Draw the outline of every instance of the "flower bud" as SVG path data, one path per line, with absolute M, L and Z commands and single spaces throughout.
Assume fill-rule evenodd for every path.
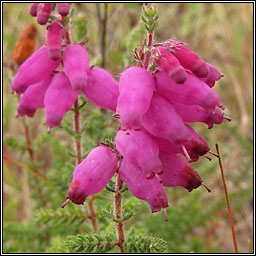
M 69 14 L 71 3 L 57 3 L 58 13 L 63 16 L 67 16 Z
M 35 113 L 38 108 L 43 108 L 44 106 L 44 99 L 46 91 L 48 88 L 53 77 L 49 76 L 43 80 L 37 83 L 30 86 L 25 92 L 22 96 L 19 102 L 18 107 L 18 112 L 17 116 L 22 116 L 26 115 L 30 117 L 33 117 Z
M 46 119 L 46 123 L 49 127 L 49 128 L 57 126 L 60 127 L 61 122 L 64 115 L 67 112 L 71 109 L 74 103 L 78 96 L 78 92 L 74 91 L 71 86 L 69 80 L 66 76 L 64 72 L 58 72 L 54 77 L 46 93 L 44 101 L 45 107 Z
M 38 8 L 37 15 L 37 22 L 41 25 L 45 25 L 47 23 L 50 16 L 52 10 L 51 5 L 51 3 L 41 3 Z
M 83 203 L 89 195 L 97 193 L 104 189 L 104 188 L 112 177 L 113 177 L 117 169 L 118 159 L 117 155 L 112 151 L 109 147 L 101 145 L 93 149 L 88 155 L 75 169 L 73 173 L 73 177 L 72 182 L 69 188 L 67 198 L 71 200 L 74 204 L 83 204 Z
M 29 12 L 31 15 L 31 16 L 36 17 L 37 15 L 38 5 L 39 7 L 40 3 L 32 3 L 30 7 Z
M 159 182 L 156 177 L 149 179 L 145 178 L 142 169 L 138 165 L 131 163 L 125 159 L 122 162 L 118 172 L 120 176 L 121 180 L 127 183 L 127 185 L 132 194 L 139 199 L 144 200 L 148 202 L 151 208 L 153 213 L 162 210 L 160 209 L 168 207 L 168 200 L 162 186 Z
M 192 71 L 197 77 L 202 78 L 207 77 L 209 70 L 206 62 L 201 59 L 192 51 L 186 48 L 182 43 L 172 40 L 171 40 L 167 43 L 170 44 L 172 48 L 173 47 L 172 53 L 179 61 L 182 66 L 187 69 Z
M 153 76 L 143 68 L 134 66 L 129 68 L 122 73 L 120 79 L 120 95 L 118 99 L 117 113 L 120 113 L 120 120 L 122 130 L 137 129 L 141 129 L 141 119 L 143 114 L 148 110 L 155 86 L 155 84 Z
M 60 25 L 58 21 L 53 21 L 50 25 L 47 32 L 47 42 L 49 58 L 53 60 L 60 60 L 61 56 L 61 47 L 63 34 L 63 30 L 61 25 Z
M 164 169 L 163 173 L 159 175 L 163 183 L 163 186 L 169 187 L 182 186 L 190 192 L 194 189 L 198 188 L 202 183 L 202 181 L 198 173 L 187 163 L 185 159 L 182 158 L 177 156 L 164 153 L 160 153 L 160 158 L 163 164 L 163 169 Z
M 131 130 L 128 135 L 125 131 L 119 130 L 115 138 L 116 148 L 120 152 L 122 156 L 130 162 L 137 164 L 141 167 L 144 173 L 147 178 L 151 178 L 154 173 L 158 173 L 162 171 L 162 165 L 158 157 L 159 151 L 157 144 L 145 130 L 137 131 Z
M 12 82 L 11 83 L 11 88 L 12 92 L 16 92 L 18 94 L 24 93 L 28 86 L 40 82 L 43 78 L 48 76 L 59 66 L 60 62 L 61 61 L 54 61 L 50 59 L 49 60 L 47 46 L 43 45 L 28 58 L 20 67 Z
M 89 71 L 88 75 L 88 79 L 86 88 L 84 89 L 84 93 L 87 98 L 95 104 L 100 107 L 104 109 L 109 109 L 115 112 L 117 106 L 117 102 L 119 94 L 119 88 L 118 84 L 111 75 L 105 70 L 101 68 L 94 67 Z
M 202 81 L 192 74 L 191 72 L 187 71 L 187 78 L 184 84 L 177 84 L 172 81 L 166 72 L 159 72 L 155 74 L 156 82 L 156 88 L 157 92 L 165 97 L 170 102 L 177 102 L 186 105 L 199 105 L 203 108 L 210 111 L 214 110 L 216 106 L 224 107 L 219 96 L 215 91 L 210 88 Z
M 176 58 L 171 52 L 166 49 L 162 47 L 157 47 L 157 51 L 159 51 L 160 55 L 160 57 L 158 58 L 156 57 L 154 58 L 158 66 L 158 68 L 160 71 L 164 71 L 173 79 L 175 83 L 180 84 L 184 83 L 186 79 L 186 73 L 184 69 Z
M 87 80 L 87 73 L 89 70 L 89 57 L 87 52 L 86 49 L 79 44 L 73 44 L 67 46 L 63 54 L 63 61 L 65 73 L 69 79 L 73 89 L 77 91 L 82 91 L 86 88 Z

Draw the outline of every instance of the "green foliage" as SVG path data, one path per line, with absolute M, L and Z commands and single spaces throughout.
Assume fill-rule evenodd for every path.
M 67 237 L 65 244 L 69 248 L 71 252 L 88 253 L 105 253 L 113 249 L 115 245 L 114 244 L 114 239 L 112 235 L 105 235 L 95 234 L 90 236 L 88 235 L 84 235 L 80 234 L 76 236 L 71 236 Z
M 134 236 L 136 237 L 130 236 L 124 243 L 124 248 L 126 253 L 163 253 L 166 251 L 167 247 L 167 242 L 160 238 L 151 237 L 143 236 Z

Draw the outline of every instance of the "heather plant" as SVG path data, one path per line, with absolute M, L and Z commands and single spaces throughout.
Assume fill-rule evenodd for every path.
M 210 154 L 220 159 L 219 152 L 214 153 L 205 138 L 199 134 L 191 123 L 200 122 L 205 123 L 209 129 L 225 120 L 232 121 L 223 112 L 225 108 L 217 92 L 212 89 L 216 82 L 224 76 L 217 68 L 203 60 L 181 42 L 171 39 L 157 43 L 155 36 L 158 23 L 158 14 L 154 5 L 144 5 L 142 9 L 142 23 L 145 27 L 145 40 L 133 50 L 135 63 L 131 62 L 121 70 L 119 79 L 115 79 L 107 70 L 107 65 L 102 61 L 102 68 L 89 65 L 94 56 L 87 50 L 87 41 L 73 41 L 70 35 L 72 28 L 72 17 L 75 11 L 70 3 L 36 3 L 31 5 L 30 14 L 35 17 L 38 23 L 47 27 L 47 36 L 46 43 L 33 53 L 19 68 L 11 83 L 11 91 L 21 95 L 17 110 L 17 116 L 34 117 L 39 108 L 43 108 L 45 113 L 45 124 L 49 126 L 48 133 L 41 136 L 33 144 L 33 149 L 29 141 L 29 129 L 23 119 L 26 135 L 27 149 L 31 161 L 28 165 L 17 163 L 35 175 L 36 179 L 32 185 L 37 202 L 36 223 L 24 224 L 20 229 L 31 230 L 37 240 L 44 242 L 40 246 L 34 245 L 35 250 L 56 253 L 93 252 L 97 253 L 114 252 L 153 253 L 170 251 L 175 252 L 188 250 L 174 245 L 182 242 L 182 233 L 194 225 L 203 225 L 206 220 L 223 201 L 222 197 L 213 204 L 209 212 L 192 217 L 194 211 L 199 212 L 196 203 L 199 197 L 198 188 L 202 185 L 209 193 L 207 174 L 207 165 L 213 166 L 210 162 L 205 164 L 206 168 L 198 170 L 190 162 L 198 162 L 201 156 L 211 160 Z M 176 239 L 164 238 L 147 231 L 145 225 L 142 229 L 136 227 L 136 211 L 147 209 L 148 205 L 139 203 L 133 196 L 148 203 L 153 213 L 163 210 L 167 222 L 175 229 L 174 223 L 178 224 L 180 216 L 185 212 L 191 213 L 183 226 L 179 227 L 175 232 Z M 50 142 L 54 166 L 46 176 L 37 170 L 42 168 L 42 164 L 34 160 L 33 155 L 36 146 L 45 145 Z M 183 187 L 191 193 L 187 198 L 188 203 L 172 208 L 173 202 L 186 194 L 179 195 L 175 187 Z M 74 140 L 75 149 L 58 138 L 58 131 L 63 131 Z M 8 225 L 5 230 L 6 234 L 16 229 Z M 9 145 L 16 149 L 20 146 L 9 140 Z M 175 197 L 166 192 L 173 189 Z M 159 214 L 161 223 L 165 223 L 163 217 Z M 114 195 L 113 204 L 109 198 Z M 231 199 L 236 193 L 230 193 Z M 43 232 L 38 232 L 37 225 Z M 66 147 L 71 150 L 62 151 Z M 86 206 L 78 206 L 86 202 Z M 154 213 L 151 218 L 157 218 Z M 67 225 L 73 225 L 70 230 Z M 8 251 L 14 251 L 11 246 Z M 191 209 L 186 208 L 191 204 Z M 92 103 L 99 107 L 93 107 Z M 163 187 L 174 187 L 169 189 Z

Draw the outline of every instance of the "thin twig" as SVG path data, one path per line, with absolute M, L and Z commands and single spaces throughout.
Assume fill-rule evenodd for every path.
M 218 156 L 219 164 L 221 172 L 223 184 L 224 186 L 225 193 L 228 209 L 229 216 L 231 228 L 232 232 L 234 248 L 236 253 L 238 253 L 238 251 L 236 237 L 234 226 L 232 215 L 230 204 L 227 188 L 226 182 L 225 180 L 224 171 L 221 158 L 219 151 L 219 148 L 217 142 L 216 144 L 216 149 Z
M 117 173 L 116 180 L 116 192 L 114 198 L 114 208 L 115 218 L 121 220 L 122 218 L 122 195 L 120 192 L 123 186 L 123 183 L 118 174 Z M 116 230 L 118 238 L 118 242 L 117 245 L 119 246 L 120 250 L 121 253 L 125 253 L 124 249 L 123 244 L 125 240 L 124 233 L 124 223 L 122 222 L 118 222 L 120 223 L 116 223 Z
M 104 68 L 106 64 L 106 44 L 107 28 L 108 11 L 108 4 L 106 3 L 104 3 L 104 17 L 102 21 L 102 27 L 101 44 L 101 49 L 102 61 L 101 66 Z

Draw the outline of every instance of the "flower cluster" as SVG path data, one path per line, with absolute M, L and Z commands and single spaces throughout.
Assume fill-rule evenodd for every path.
M 119 93 L 118 88 L 118 84 L 110 74 L 105 70 L 97 67 L 89 68 L 89 57 L 85 48 L 79 44 L 71 44 L 67 30 L 63 23 L 63 15 L 68 15 L 70 4 L 58 3 L 57 5 L 60 16 L 49 24 L 47 34 L 47 42 L 31 55 L 20 67 L 17 73 L 11 83 L 11 91 L 22 95 L 19 103 L 17 116 L 22 116 L 26 115 L 32 118 L 38 108 L 45 108 L 46 122 L 50 132 L 51 127 L 60 127 L 62 119 L 65 113 L 69 111 L 78 97 L 79 93 L 84 93 L 87 98 L 102 108 L 115 110 Z M 40 17 L 49 9 L 49 14 L 52 10 L 52 4 L 43 4 L 35 3 L 31 5 L 30 13 L 35 16 Z M 66 38 L 66 45 L 61 43 Z M 46 23 L 49 17 L 48 15 Z
M 120 76 L 119 91 L 115 117 L 119 119 L 120 127 L 115 138 L 115 150 L 122 156 L 120 165 L 118 169 L 118 173 L 122 181 L 126 182 L 128 187 L 134 196 L 148 202 L 153 212 L 160 211 L 168 206 L 168 200 L 163 187 L 169 187 L 182 186 L 190 192 L 202 185 L 208 189 L 202 182 L 200 175 L 191 166 L 188 162 L 194 162 L 210 151 L 207 141 L 195 131 L 186 123 L 197 122 L 204 122 L 210 129 L 215 124 L 221 123 L 225 117 L 220 109 L 225 109 L 218 94 L 211 88 L 223 75 L 213 66 L 200 59 L 195 53 L 186 48 L 183 44 L 173 40 L 152 46 L 148 62 L 156 68 L 150 73 L 145 66 L 133 66 L 126 69 Z M 75 169 L 72 182 L 68 192 L 68 198 L 63 207 L 69 199 L 78 204 L 83 203 L 87 196 L 103 189 L 108 180 L 114 175 L 117 164 L 116 152 L 101 145 L 100 147 L 110 152 L 111 157 L 107 158 L 107 152 L 100 153 L 98 147 L 92 151 L 84 161 Z M 100 167 L 98 172 L 93 168 L 94 164 Z M 177 155 L 182 153 L 187 160 Z M 148 57 L 142 55 L 141 60 Z M 116 160 L 111 162 L 112 157 Z

